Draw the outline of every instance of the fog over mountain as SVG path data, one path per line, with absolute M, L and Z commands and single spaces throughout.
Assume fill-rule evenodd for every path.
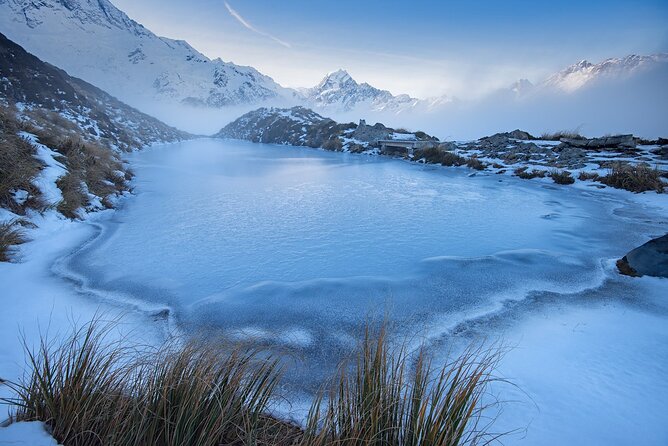
M 367 79 L 354 79 L 344 67 L 325 76 L 317 86 L 297 89 L 284 88 L 268 76 L 254 69 L 207 57 L 184 41 L 160 37 L 130 18 L 107 0 L 45 0 L 38 2 L 0 0 L 0 27 L 6 35 L 37 56 L 101 88 L 131 105 L 185 130 L 200 134 L 210 134 L 242 114 L 261 106 L 283 106 L 304 105 L 338 121 L 377 120 L 393 126 L 425 129 L 441 137 L 464 139 L 519 127 L 538 133 L 552 130 L 579 129 L 586 134 L 630 132 L 648 137 L 667 135 L 666 89 L 668 54 L 630 55 L 595 63 L 581 61 L 542 79 L 521 79 L 512 85 L 477 99 L 459 99 L 455 97 L 434 95 L 430 98 L 416 98 L 374 87 Z

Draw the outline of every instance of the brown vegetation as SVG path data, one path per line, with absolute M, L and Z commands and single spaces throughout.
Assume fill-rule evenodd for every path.
M 16 246 L 26 242 L 25 238 L 17 222 L 8 222 L 4 223 L 0 223 L 0 262 L 7 262 L 11 260 L 13 252 Z
M 483 398 L 492 379 L 491 373 L 500 358 L 498 351 L 469 350 L 440 369 L 434 369 L 423 348 L 414 354 L 404 346 L 391 348 L 385 328 L 374 334 L 368 329 L 363 342 L 350 362 L 342 365 L 336 379 L 316 398 L 306 422 L 306 430 L 267 415 L 270 405 L 275 399 L 281 372 L 281 362 L 267 353 L 244 347 L 230 347 L 193 341 L 152 350 L 128 346 L 127 342 L 110 340 L 115 324 L 103 324 L 98 320 L 86 325 L 59 344 L 43 339 L 35 351 L 24 341 L 28 367 L 26 375 L 17 383 L 5 382 L 17 395 L 3 401 L 11 405 L 14 420 L 42 421 L 48 424 L 56 440 L 66 446 L 129 445 L 135 446 L 240 445 L 356 446 L 361 445 L 414 446 L 479 444 L 495 438 L 488 432 L 489 424 L 480 416 L 487 408 Z
M 599 174 L 594 172 L 589 172 L 581 171 L 578 176 L 578 179 L 582 181 L 592 180 L 596 180 L 599 179 Z
M 646 164 L 633 165 L 620 163 L 616 163 L 612 167 L 607 175 L 600 178 L 599 181 L 611 187 L 628 190 L 632 192 L 656 191 L 658 193 L 662 193 L 666 187 L 661 178 L 661 171 Z
M 528 172 L 528 167 L 524 166 L 526 167 L 521 167 L 514 170 L 514 175 L 520 178 L 524 179 L 543 178 L 547 176 L 547 172 L 546 171 L 534 169 Z
M 0 108 L 0 207 L 5 208 L 19 215 L 24 215 L 26 207 L 41 208 L 40 190 L 33 184 L 33 180 L 37 175 L 42 167 L 41 163 L 35 158 L 35 148 L 27 141 L 18 135 L 21 130 L 21 124 L 17 121 L 11 110 Z M 22 203 L 15 201 L 14 194 L 18 191 L 24 191 L 28 193 L 27 200 Z
M 549 174 L 555 183 L 563 185 L 567 185 L 575 183 L 575 178 L 573 178 L 571 172 L 565 170 L 561 171 L 555 170 Z

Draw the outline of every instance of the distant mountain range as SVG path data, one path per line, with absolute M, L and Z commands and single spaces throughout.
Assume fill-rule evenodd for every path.
M 646 56 L 631 55 L 621 58 L 610 58 L 596 64 L 583 60 L 560 71 L 550 76 L 536 86 L 523 84 L 522 90 L 527 91 L 536 87 L 554 89 L 569 93 L 573 93 L 592 84 L 602 80 L 624 80 L 643 70 L 662 64 L 668 63 L 668 54 L 663 53 Z
M 283 87 L 269 77 L 250 67 L 239 66 L 219 59 L 211 60 L 183 41 L 159 37 L 130 18 L 107 0 L 42 0 L 38 1 L 0 0 L 0 31 L 35 55 L 101 88 L 133 106 L 153 113 L 162 104 L 179 107 L 186 104 L 206 109 L 225 109 L 238 106 L 250 108 L 258 105 L 287 106 L 301 105 L 326 113 L 349 112 L 387 112 L 397 114 L 411 112 L 431 112 L 440 110 L 458 102 L 456 98 L 444 96 L 427 99 L 417 99 L 404 94 L 395 95 L 364 82 L 360 84 L 342 69 L 327 75 L 319 84 L 311 88 L 293 89 Z M 582 61 L 535 83 L 522 79 L 505 90 L 508 100 L 542 92 L 572 94 L 597 83 L 601 79 L 627 79 L 644 70 L 668 62 L 668 53 L 648 56 L 632 55 L 618 59 L 608 59 L 598 64 Z

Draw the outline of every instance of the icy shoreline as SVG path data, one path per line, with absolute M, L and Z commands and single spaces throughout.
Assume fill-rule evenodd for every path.
M 668 339 L 668 328 L 664 329 L 660 322 L 665 322 L 666 308 L 655 295 L 668 288 L 668 281 L 657 279 L 632 279 L 617 277 L 611 258 L 605 258 L 600 270 L 602 275 L 597 282 L 569 291 L 579 296 L 575 301 L 558 300 L 566 290 L 544 289 L 537 296 L 499 301 L 494 309 L 466 315 L 451 315 L 455 325 L 432 326 L 431 337 L 436 346 L 440 337 L 454 335 L 464 340 L 482 326 L 516 346 L 501 369 L 504 374 L 540 402 L 541 409 L 537 414 L 534 408 L 514 413 L 501 419 L 502 426 L 512 428 L 522 427 L 532 422 L 525 439 L 510 437 L 506 444 L 548 444 L 568 438 L 572 444 L 578 444 L 578 439 L 593 444 L 591 434 L 611 426 L 599 425 L 587 430 L 576 414 L 565 411 L 555 412 L 551 402 L 563 397 L 546 391 L 545 385 L 551 383 L 535 377 L 550 360 L 552 369 L 563 368 L 573 353 L 580 358 L 565 377 L 553 375 L 551 385 L 565 387 L 570 382 L 576 387 L 582 384 L 573 374 L 579 371 L 598 372 L 581 361 L 583 357 L 605 348 L 608 338 L 614 333 L 625 338 L 625 348 L 616 352 L 615 366 L 601 381 L 609 385 L 625 374 L 625 355 L 646 361 L 654 361 L 653 370 L 644 384 L 650 384 L 656 373 L 664 373 L 668 363 L 668 353 L 661 342 Z M 39 228 L 34 231 L 33 240 L 21 248 L 25 263 L 0 264 L 0 281 L 20 280 L 23 285 L 13 290 L 9 296 L 8 317 L 15 317 L 17 325 L 36 325 L 34 317 L 36 313 L 43 327 L 67 328 L 73 316 L 85 323 L 101 306 L 120 307 L 126 312 L 130 303 L 130 319 L 124 324 L 129 331 L 144 330 L 159 339 L 170 328 L 160 310 L 168 309 L 163 305 L 155 305 L 124 294 L 107 294 L 92 286 L 89 277 L 76 274 L 67 267 L 68 262 L 107 237 L 104 226 L 118 214 L 115 210 L 90 215 L 87 222 L 74 222 L 60 218 L 54 213 L 48 214 Z M 595 193 L 608 198 L 610 215 L 619 212 L 640 212 L 628 218 L 660 217 L 667 204 L 647 194 L 635 195 L 622 191 L 608 191 Z M 21 364 L 23 354 L 3 344 L 0 354 L 0 377 L 10 379 L 18 373 L 19 367 L 9 367 L 9 363 Z M 599 394 L 598 404 L 589 404 L 590 413 L 604 409 L 615 417 L 619 438 L 624 438 L 624 429 L 629 429 L 620 415 L 609 407 L 610 395 Z M 649 414 L 644 425 L 646 444 L 660 444 L 668 435 Z M 643 346 L 653 337 L 637 334 L 646 332 L 650 326 L 656 343 L 653 354 L 658 356 L 658 360 L 633 344 L 635 338 Z M 636 290 L 625 301 L 615 298 L 608 302 L 600 294 L 611 290 L 616 293 L 620 289 Z M 645 397 L 655 400 L 654 411 L 659 413 L 668 408 L 657 402 L 662 394 L 668 397 L 668 390 L 661 386 Z M 13 324 L 4 323 L 0 332 L 4 339 L 16 338 L 17 330 Z M 632 323 L 622 331 L 611 326 L 605 321 L 623 322 L 626 314 L 632 314 Z M 302 408 L 293 407 L 278 411 L 296 419 Z M 650 308 L 642 308 L 643 296 L 650 293 L 655 304 Z M 28 311 L 21 298 L 27 295 L 37 295 Z M 559 425 L 574 422 L 560 437 L 557 432 Z M 34 328 L 26 331 L 31 340 L 40 332 Z M 587 323 L 596 329 L 580 334 Z M 602 367 L 611 356 L 603 355 L 599 360 Z M 586 295 L 599 295 L 597 299 L 587 302 Z M 551 354 L 546 357 L 545 345 L 549 345 Z M 599 444 L 617 444 L 613 442 L 601 440 Z M 613 399 L 617 406 L 625 401 Z M 641 435 L 631 430 L 626 435 Z M 638 210 L 646 206 L 646 214 Z M 128 197 L 132 202 L 139 197 Z M 586 375 L 585 380 L 596 379 Z M 570 334 L 575 340 L 563 336 Z M 629 208 L 628 202 L 636 204 Z

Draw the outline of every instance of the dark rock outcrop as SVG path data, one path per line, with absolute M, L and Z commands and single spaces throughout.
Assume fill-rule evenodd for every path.
M 398 140 L 423 141 L 434 145 L 438 144 L 438 139 L 423 132 L 411 132 L 389 128 L 382 124 L 368 125 L 362 120 L 359 124 L 351 123 L 338 123 L 307 108 L 297 106 L 289 109 L 273 108 L 261 108 L 247 113 L 226 126 L 214 136 L 219 137 L 245 140 L 256 142 L 322 148 L 326 150 L 359 153 L 366 151 L 377 151 L 381 148 L 377 141 L 386 140 Z M 388 147 L 382 153 L 391 156 L 409 157 L 409 151 L 401 148 Z
M 620 273 L 631 276 L 651 276 L 668 278 L 668 233 L 664 236 L 654 239 L 631 251 L 616 263 Z
M 570 138 L 561 138 L 560 141 L 567 146 L 590 149 L 594 150 L 608 148 L 636 148 L 636 141 L 633 135 L 618 135 L 614 136 L 588 139 Z

